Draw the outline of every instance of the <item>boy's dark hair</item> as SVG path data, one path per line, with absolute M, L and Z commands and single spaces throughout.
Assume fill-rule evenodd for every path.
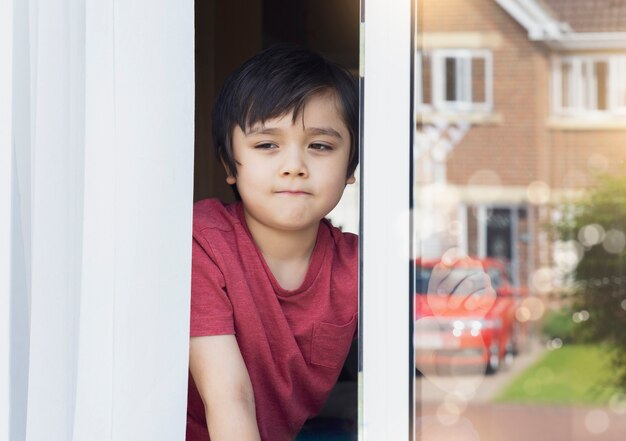
M 247 61 L 231 74 L 223 86 L 216 100 L 212 115 L 212 127 L 213 143 L 218 159 L 222 161 L 233 176 L 237 175 L 235 162 L 232 149 L 232 131 L 237 124 L 244 132 L 257 123 L 293 112 L 294 121 L 311 96 L 328 90 L 335 94 L 341 107 L 340 111 L 350 134 L 350 154 L 347 172 L 347 177 L 352 175 L 358 163 L 357 135 L 358 131 L 358 91 L 356 81 L 347 69 L 328 61 L 319 55 L 305 48 L 283 44 L 273 46 L 259 53 Z

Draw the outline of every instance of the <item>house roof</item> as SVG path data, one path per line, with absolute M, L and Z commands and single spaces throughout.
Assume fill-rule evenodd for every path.
M 551 47 L 562 50 L 626 49 L 626 0 L 494 0 L 526 29 L 531 40 L 544 41 Z
M 546 11 L 558 20 L 567 23 L 574 32 L 584 33 L 589 32 L 622 32 L 626 31 L 626 0 L 535 0 L 539 3 L 546 7 Z

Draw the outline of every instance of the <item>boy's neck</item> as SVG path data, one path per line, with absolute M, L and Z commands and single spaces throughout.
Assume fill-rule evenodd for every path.
M 244 215 L 248 229 L 255 243 L 261 252 L 274 277 L 283 289 L 294 290 L 301 286 L 308 272 L 309 262 L 315 246 L 319 227 L 319 223 L 306 229 L 295 231 L 276 230 L 259 223 L 244 210 Z
M 288 262 L 289 261 L 300 261 L 309 259 L 315 246 L 319 227 L 319 223 L 305 229 L 294 231 L 273 229 L 258 222 L 247 213 L 244 208 L 244 215 L 248 229 L 257 246 L 267 260 Z

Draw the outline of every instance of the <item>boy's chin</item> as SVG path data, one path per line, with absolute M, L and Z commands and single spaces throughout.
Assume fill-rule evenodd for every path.
M 291 219 L 279 220 L 275 223 L 275 228 L 288 232 L 292 232 L 305 231 L 309 230 L 318 226 L 321 219 L 316 216 L 308 219 L 303 219 L 295 220 Z

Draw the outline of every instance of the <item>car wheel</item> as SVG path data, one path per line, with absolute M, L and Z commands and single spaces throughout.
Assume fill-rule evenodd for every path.
M 490 349 L 490 353 L 485 371 L 487 375 L 493 375 L 499 370 L 501 363 L 500 355 L 499 346 L 497 342 L 493 342 Z
M 504 362 L 507 368 L 509 368 L 513 363 L 514 359 L 517 354 L 514 343 L 513 344 L 510 340 L 507 345 L 505 354 L 504 358 Z
M 488 363 L 486 369 L 486 374 L 488 375 L 492 375 L 496 373 L 499 370 L 500 366 L 500 357 L 497 355 L 490 355 Z

